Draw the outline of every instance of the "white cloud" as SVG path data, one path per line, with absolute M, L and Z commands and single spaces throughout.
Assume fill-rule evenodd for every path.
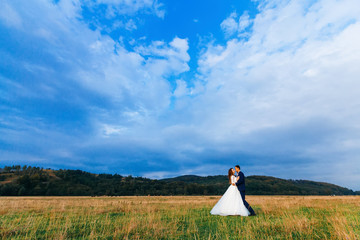
M 13 27 L 20 28 L 22 25 L 22 20 L 18 13 L 14 9 L 11 5 L 7 4 L 5 1 L 1 1 L 3 2 L 0 2 L 0 19 L 7 25 L 11 27 Z
M 175 90 L 174 92 L 174 96 L 177 97 L 181 97 L 187 94 L 188 92 L 187 85 L 185 81 L 181 80 L 176 80 L 176 85 L 177 85 Z
M 90 30 L 86 24 L 78 18 L 80 8 L 76 1 L 67 1 L 63 0 L 58 3 L 39 1 L 18 3 L 10 1 L 6 3 L 13 9 L 16 3 L 16 12 L 21 16 L 24 27 L 20 30 L 12 30 L 6 29 L 6 31 L 20 31 L 23 43 L 22 48 L 31 49 L 34 42 L 38 54 L 46 57 L 35 64 L 31 62 L 23 64 L 17 64 L 14 68 L 21 73 L 25 72 L 33 74 L 28 77 L 31 86 L 24 87 L 22 82 L 16 89 L 27 89 L 26 96 L 50 99 L 54 102 L 57 96 L 61 101 L 70 96 L 72 91 L 86 92 L 103 99 L 99 105 L 106 104 L 108 108 L 85 103 L 92 100 L 80 95 L 74 94 L 73 104 L 80 104 L 90 112 L 86 122 L 94 128 L 87 140 L 82 142 L 81 148 L 99 144 L 104 138 L 128 137 L 129 143 L 133 143 L 137 141 L 141 143 L 148 139 L 146 128 L 154 124 L 154 119 L 168 109 L 172 93 L 170 85 L 166 77 L 179 74 L 189 69 L 188 63 L 190 59 L 187 40 L 176 37 L 171 42 L 155 41 L 138 47 L 137 51 L 129 51 L 108 36 L 101 34 L 99 30 Z M 7 131 L 5 135 L 24 135 L 24 145 L 32 145 L 30 135 L 35 135 L 40 130 L 29 127 L 33 124 L 26 124 L 20 119 L 14 121 L 20 126 L 11 131 Z M 43 140 L 57 134 L 52 125 L 39 127 L 43 132 L 33 144 L 38 144 L 38 154 L 48 155 L 50 160 L 55 157 L 41 146 Z M 73 137 L 64 144 L 51 144 L 53 150 L 57 148 L 68 148 L 73 151 L 79 150 L 67 144 L 71 142 L 77 142 L 77 137 Z M 16 52 L 10 52 L 12 62 L 23 63 L 23 55 Z M 10 144 L 17 144 L 16 138 L 2 139 Z M 14 89 L 15 83 L 2 82 L 9 89 Z M 35 126 L 38 121 L 48 121 L 45 119 L 40 119 L 29 118 Z M 82 158 L 78 156 L 68 161 L 77 161 Z M 8 21 L 8 18 L 1 18 L 2 23 Z M 38 14 L 27 14 L 34 10 Z M 55 91 L 51 94 L 47 94 L 51 89 Z M 61 141 L 67 136 L 63 136 L 57 141 Z M 50 89 L 44 89 L 45 84 Z M 119 142 L 124 143 L 120 138 Z
M 103 124 L 103 129 L 102 133 L 104 137 L 107 137 L 121 134 L 127 130 L 127 128 L 122 126 L 116 126 L 107 124 Z
M 149 57 L 145 64 L 149 74 L 152 76 L 167 76 L 170 74 L 177 74 L 188 71 L 189 69 L 188 61 L 191 59 L 187 51 L 189 48 L 187 39 L 183 39 L 176 37 L 168 44 L 162 41 L 153 41 L 150 46 L 138 46 L 135 51 L 140 54 Z
M 137 27 L 134 21 L 135 20 L 130 19 L 125 25 L 125 28 L 130 31 L 138 29 L 137 28 Z
M 231 36 L 232 35 L 236 32 L 237 32 L 238 28 L 238 22 L 236 20 L 237 15 L 236 12 L 234 12 L 230 14 L 230 16 L 223 21 L 220 26 L 227 36 Z
M 38 75 L 33 79 L 34 83 L 18 96 L 57 98 L 56 89 L 63 85 L 64 98 L 68 97 L 68 90 L 89 91 L 101 99 L 102 104 L 92 104 L 95 100 L 73 94 L 87 112 L 87 120 L 93 129 L 83 134 L 72 136 L 73 129 L 68 133 L 62 133 L 53 126 L 36 125 L 43 119 L 11 119 L 12 124 L 6 132 L 2 131 L 2 138 L 12 136 L 7 141 L 36 149 L 47 159 L 56 159 L 55 153 L 63 152 L 62 157 L 70 156 L 69 165 L 81 162 L 80 167 L 93 166 L 100 169 L 104 154 L 113 151 L 112 163 L 126 164 L 130 158 L 136 161 L 149 161 L 153 155 L 159 170 L 149 171 L 148 176 L 167 176 L 160 158 L 179 166 L 178 174 L 190 173 L 201 174 L 222 174 L 224 166 L 240 163 L 253 174 L 259 173 L 290 178 L 304 178 L 333 182 L 358 189 L 360 167 L 357 158 L 360 147 L 359 123 L 360 55 L 360 6 L 357 0 L 320 0 L 313 3 L 294 1 L 261 1 L 258 15 L 251 19 L 247 13 L 239 17 L 235 12 L 220 25 L 231 39 L 224 45 L 209 44 L 198 60 L 199 69 L 192 82 L 177 75 L 190 70 L 189 41 L 178 37 L 169 42 L 155 41 L 139 44 L 134 51 L 127 51 L 121 43 L 101 34 L 99 30 L 92 31 L 77 18 L 80 9 L 77 1 L 62 1 L 58 4 L 44 1 L 6 2 L 17 13 L 1 14 L 1 20 L 6 26 L 20 28 L 24 43 L 42 43 L 37 50 L 56 64 L 34 63 L 19 64 L 19 71 Z M 134 6 L 121 7 L 131 1 L 108 1 L 110 18 L 123 11 L 142 11 L 143 7 L 153 9 L 155 1 L 136 1 Z M 10 88 L 23 91 L 24 85 L 2 81 Z M 170 76 L 178 79 L 173 93 L 168 80 Z M 29 9 L 36 9 L 41 18 L 28 14 Z M 169 108 L 171 96 L 176 98 L 174 108 Z M 11 152 L 6 152 L 7 159 L 11 159 Z M 249 34 L 247 39 L 241 38 L 245 33 Z M 95 159 L 87 162 L 88 155 Z M 16 123 L 24 128 L 17 130 Z M 26 155 L 14 155 L 17 159 Z M 55 64 L 59 70 L 52 71 Z M 117 23 L 124 27 L 125 22 Z
M 63 13 L 69 17 L 73 17 L 76 15 L 77 19 L 80 19 L 93 29 L 94 28 L 102 32 L 112 33 L 116 30 L 120 30 L 124 29 L 131 32 L 137 29 L 139 25 L 143 24 L 140 15 L 152 15 L 163 19 L 165 15 L 165 11 L 162 4 L 157 0 L 86 0 L 82 1 L 76 0 L 60 0 L 57 4 L 61 9 Z M 91 13 L 92 17 L 88 17 Z
M 85 1 L 86 5 L 94 7 L 98 7 L 99 5 L 103 5 L 107 6 L 107 13 L 109 18 L 115 17 L 116 15 L 127 14 L 133 14 L 140 11 L 148 11 L 153 12 L 156 16 L 160 18 L 164 18 L 165 12 L 163 8 L 163 4 L 156 0 L 98 0 L 94 1 L 89 0 Z
M 57 4 L 57 5 L 60 9 L 62 14 L 65 18 L 69 18 L 72 19 L 76 17 L 80 17 L 81 3 L 81 1 L 79 0 L 59 0 Z
M 63 0 L 56 4 L 49 2 L 38 1 L 20 4 L 16 9 L 21 13 L 26 24 L 22 34 L 35 41 L 40 37 L 48 42 L 47 50 L 71 71 L 73 80 L 85 87 L 108 97 L 117 104 L 131 102 L 133 108 L 145 108 L 155 112 L 167 107 L 171 93 L 169 84 L 165 77 L 186 71 L 190 68 L 187 63 L 189 60 L 187 40 L 175 37 L 170 43 L 160 42 L 153 42 L 150 46 L 142 45 L 137 52 L 128 51 L 122 46 L 106 35 L 101 35 L 99 31 L 92 31 L 82 22 L 78 20 L 78 15 L 81 8 L 78 1 Z M 124 4 L 135 11 L 143 7 L 157 5 L 152 1 L 109 1 L 108 3 L 119 7 Z M 130 30 L 137 29 L 134 21 L 130 19 L 124 26 Z M 36 6 L 39 12 L 36 16 L 27 14 L 27 9 L 32 9 Z M 41 18 L 35 17 L 41 14 Z M 107 3 L 106 0 L 100 3 Z
M 252 24 L 252 21 L 247 11 L 245 11 L 239 18 L 236 12 L 234 11 L 220 24 L 220 26 L 224 32 L 227 37 L 232 37 L 236 32 L 238 36 L 243 36 L 246 29 L 247 28 Z
M 245 30 L 251 23 L 250 17 L 247 11 L 245 11 L 241 17 L 240 15 L 239 22 L 238 31 L 241 32 Z
M 204 121 L 199 128 L 207 132 L 208 138 L 238 142 L 238 148 L 245 152 L 266 155 L 286 154 L 290 159 L 297 155 L 312 161 L 311 165 L 318 169 L 318 175 L 335 181 L 329 173 L 321 170 L 325 167 L 335 171 L 335 165 L 340 161 L 348 166 L 342 170 L 352 179 L 356 178 L 360 183 L 360 178 L 355 176 L 353 169 L 360 170 L 360 165 L 357 159 L 358 150 L 348 151 L 346 157 L 342 155 L 346 149 L 340 147 L 342 141 L 358 142 L 360 114 L 358 110 L 360 90 L 360 53 L 360 6 L 358 1 L 318 1 L 311 5 L 297 1 L 279 1 L 279 4 L 262 4 L 260 13 L 254 18 L 250 36 L 247 41 L 232 39 L 224 46 L 210 44 L 207 51 L 199 58 L 199 69 L 205 82 L 206 91 L 192 102 L 192 107 L 189 111 L 198 112 L 198 116 L 203 116 Z M 276 146 L 275 138 L 286 128 L 289 132 L 299 130 L 324 127 L 325 123 L 333 125 L 323 132 L 307 136 L 305 142 L 298 136 L 283 136 Z M 232 15 L 221 24 L 226 34 L 233 34 L 236 30 L 236 15 Z M 304 144 L 323 135 L 332 134 L 330 139 L 319 139 L 319 142 L 310 145 Z M 271 135 L 265 136 L 267 129 L 273 129 Z M 336 181 L 345 182 L 340 176 L 336 176 Z M 249 145 L 251 137 L 254 136 L 254 143 Z M 357 185 L 348 182 L 348 187 Z M 312 122 L 316 119 L 321 119 L 318 123 Z M 204 104 L 212 105 L 205 109 Z M 320 152 L 315 155 L 314 149 Z M 207 131 L 211 127 L 212 132 Z M 268 141 L 262 142 L 264 138 Z

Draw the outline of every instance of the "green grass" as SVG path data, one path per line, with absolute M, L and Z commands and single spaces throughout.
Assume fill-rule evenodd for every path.
M 219 198 L 211 196 L 197 197 L 182 197 L 30 197 L 0 197 L 0 236 L 4 239 L 128 239 L 360 239 L 360 197 L 327 197 L 251 196 L 247 198 L 258 215 L 253 217 L 230 216 L 226 217 L 209 215 L 210 210 Z

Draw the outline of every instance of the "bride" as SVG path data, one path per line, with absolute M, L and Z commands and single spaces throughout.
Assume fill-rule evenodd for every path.
M 237 215 L 246 216 L 250 215 L 250 213 L 243 203 L 240 193 L 236 185 L 235 184 L 237 181 L 236 177 L 234 176 L 235 170 L 231 167 L 228 172 L 228 176 L 230 184 L 231 184 L 226 191 L 219 201 L 216 204 L 213 208 L 210 213 L 213 215 L 219 215 L 223 216 L 232 215 Z

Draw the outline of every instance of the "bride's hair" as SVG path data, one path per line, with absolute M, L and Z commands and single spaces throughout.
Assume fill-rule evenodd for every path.
M 232 168 L 231 167 L 228 171 L 229 184 L 230 183 L 231 185 L 231 177 L 233 174 L 232 170 L 234 169 Z

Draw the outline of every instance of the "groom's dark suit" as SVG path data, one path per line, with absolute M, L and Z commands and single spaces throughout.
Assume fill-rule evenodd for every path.
M 251 215 L 255 215 L 255 213 L 254 211 L 245 199 L 245 178 L 244 174 L 240 171 L 238 173 L 239 180 L 236 183 L 236 185 L 241 195 L 243 202 L 245 206 L 249 211 Z

